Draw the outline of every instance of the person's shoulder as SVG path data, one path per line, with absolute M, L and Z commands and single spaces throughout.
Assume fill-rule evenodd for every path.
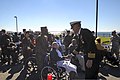
M 92 33 L 89 29 L 85 28 L 82 28 L 81 31 L 83 34 L 92 34 Z
M 22 40 L 25 40 L 27 38 L 25 37 L 24 36 Z
M 41 37 L 41 35 L 39 35 L 35 38 L 38 39 L 42 38 Z
M 56 48 L 53 48 L 49 51 L 56 51 Z
M 9 36 L 10 35 L 6 34 L 2 36 L 9 37 Z
M 56 48 L 55 50 L 54 48 L 50 50 L 50 54 L 54 54 L 56 52 Z
M 38 38 L 42 37 L 40 36 L 42 35 L 38 35 Z
M 120 38 L 119 34 L 118 36 L 117 34 L 117 38 Z
M 74 46 L 73 45 L 72 42 L 69 46 L 70 47 Z
M 88 29 L 86 28 L 81 28 L 81 32 L 82 31 L 92 32 Z

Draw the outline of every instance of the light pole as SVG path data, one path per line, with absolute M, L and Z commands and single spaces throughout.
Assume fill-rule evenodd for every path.
M 18 25 L 17 16 L 14 16 L 14 17 L 16 20 L 16 31 L 18 34 Z
M 98 22 L 98 0 L 96 0 L 96 36 L 97 38 L 97 34 Z

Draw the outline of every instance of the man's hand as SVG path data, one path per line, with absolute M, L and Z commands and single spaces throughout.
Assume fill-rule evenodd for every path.
M 93 60 L 87 60 L 86 64 L 87 68 L 91 68 L 93 64 Z

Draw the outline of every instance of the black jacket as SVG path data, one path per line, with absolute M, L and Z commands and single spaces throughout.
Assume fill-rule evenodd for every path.
M 95 43 L 95 39 L 93 35 L 90 30 L 81 28 L 81 31 L 79 35 L 79 41 L 78 46 L 75 50 L 78 52 L 82 50 L 82 51 L 88 55 L 88 53 L 96 53 L 97 49 Z
M 60 61 L 64 59 L 60 57 L 59 57 L 57 52 L 55 48 L 53 48 L 50 52 L 50 63 L 52 64 L 56 64 L 57 61 Z

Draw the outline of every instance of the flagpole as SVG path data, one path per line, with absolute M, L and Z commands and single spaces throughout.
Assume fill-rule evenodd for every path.
M 97 34 L 98 22 L 98 0 L 96 0 L 96 36 L 97 38 Z
M 14 17 L 16 20 L 16 31 L 18 34 L 18 25 L 17 16 L 14 16 Z

